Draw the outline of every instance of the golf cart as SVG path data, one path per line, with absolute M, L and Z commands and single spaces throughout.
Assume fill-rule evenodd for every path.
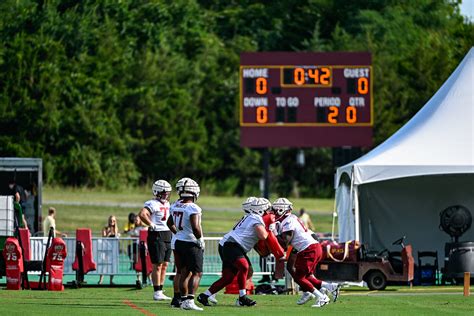
M 405 236 L 391 243 L 394 245 L 400 245 L 402 248 L 401 252 L 391 252 L 386 249 L 374 254 L 364 251 L 364 247 L 360 247 L 357 252 L 357 256 L 352 261 L 344 260 L 336 261 L 328 257 L 320 262 L 317 267 L 316 275 L 319 279 L 343 282 L 343 281 L 358 282 L 365 281 L 370 290 L 384 290 L 388 282 L 404 282 L 408 283 L 412 281 L 414 276 L 414 260 L 412 254 L 412 246 L 404 244 Z

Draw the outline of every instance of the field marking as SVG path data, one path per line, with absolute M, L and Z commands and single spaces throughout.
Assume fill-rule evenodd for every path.
M 128 306 L 144 314 L 145 315 L 150 316 L 154 316 L 156 315 L 152 313 L 147 310 L 144 309 L 139 307 L 128 300 L 124 300 L 123 303 Z

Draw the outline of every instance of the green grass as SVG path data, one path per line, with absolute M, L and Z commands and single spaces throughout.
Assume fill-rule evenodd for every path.
M 106 225 L 109 216 L 114 215 L 118 218 L 119 227 L 123 228 L 130 212 L 138 213 L 143 202 L 152 197 L 145 188 L 138 188 L 117 192 L 113 192 L 100 190 L 45 187 L 43 191 L 43 218 L 47 215 L 48 207 L 53 206 L 57 209 L 56 222 L 58 230 L 69 233 L 74 233 L 76 229 L 82 227 L 91 228 L 94 235 L 100 235 L 102 227 Z M 229 231 L 241 216 L 240 206 L 244 198 L 240 197 L 218 197 L 201 195 L 198 202 L 203 207 L 203 229 L 205 234 L 220 233 Z M 333 199 L 292 199 L 296 209 L 304 207 L 311 216 L 318 232 L 330 232 L 332 225 L 332 217 Z M 121 202 L 138 206 L 128 207 L 118 207 Z M 87 203 L 85 205 L 67 205 L 71 202 Z M 173 194 L 172 199 L 177 197 Z M 118 206 L 109 206 L 114 204 Z M 208 208 L 213 210 L 205 210 Z
M 370 292 L 366 290 L 356 290 L 342 291 L 341 297 L 337 303 L 332 303 L 320 309 L 311 308 L 310 303 L 302 306 L 296 305 L 297 296 L 278 295 L 252 296 L 257 302 L 257 307 L 247 308 L 238 308 L 233 306 L 236 296 L 218 294 L 219 305 L 205 308 L 205 315 L 289 315 L 296 313 L 303 315 L 315 314 L 322 315 L 470 315 L 474 309 L 474 297 L 462 297 L 462 287 L 439 287 L 426 289 L 422 288 L 407 289 L 391 288 L 382 292 Z M 173 309 L 166 302 L 155 302 L 151 299 L 152 295 L 152 288 L 148 287 L 142 290 L 137 290 L 130 288 L 84 288 L 77 290 L 67 289 L 63 292 L 31 291 L 0 291 L 0 315 L 149 315 L 190 315 L 203 314 Z M 168 287 L 167 294 L 172 290 Z

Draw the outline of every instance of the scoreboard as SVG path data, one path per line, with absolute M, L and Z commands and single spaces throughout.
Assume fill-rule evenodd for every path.
M 366 52 L 345 52 L 323 53 L 297 52 L 259 52 L 255 53 L 242 53 L 240 57 L 240 102 L 239 107 L 241 146 L 248 147 L 315 147 L 368 146 L 372 145 L 373 108 L 372 101 L 372 78 L 371 55 Z

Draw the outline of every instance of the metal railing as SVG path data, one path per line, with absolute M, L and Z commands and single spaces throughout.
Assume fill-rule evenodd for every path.
M 96 271 L 90 271 L 87 275 L 136 275 L 134 268 L 134 264 L 137 260 L 138 256 L 138 238 L 130 237 L 110 238 L 92 237 L 92 247 L 93 259 L 97 266 Z M 204 256 L 203 273 L 206 275 L 220 275 L 222 263 L 218 251 L 218 243 L 222 237 L 205 237 L 206 246 Z M 64 266 L 64 275 L 72 275 L 76 273 L 72 268 L 72 264 L 75 259 L 76 238 L 71 237 L 67 237 L 62 239 L 64 240 L 67 248 L 67 255 Z M 31 237 L 30 241 L 31 255 L 31 260 L 43 260 L 47 241 L 47 237 Z M 272 267 L 264 267 L 265 271 L 261 271 L 259 261 L 261 257 L 253 250 L 247 253 L 254 270 L 254 275 L 269 275 Z M 171 256 L 171 259 L 167 274 L 173 276 L 174 256 Z M 274 260 L 267 260 L 267 266 L 274 265 Z

